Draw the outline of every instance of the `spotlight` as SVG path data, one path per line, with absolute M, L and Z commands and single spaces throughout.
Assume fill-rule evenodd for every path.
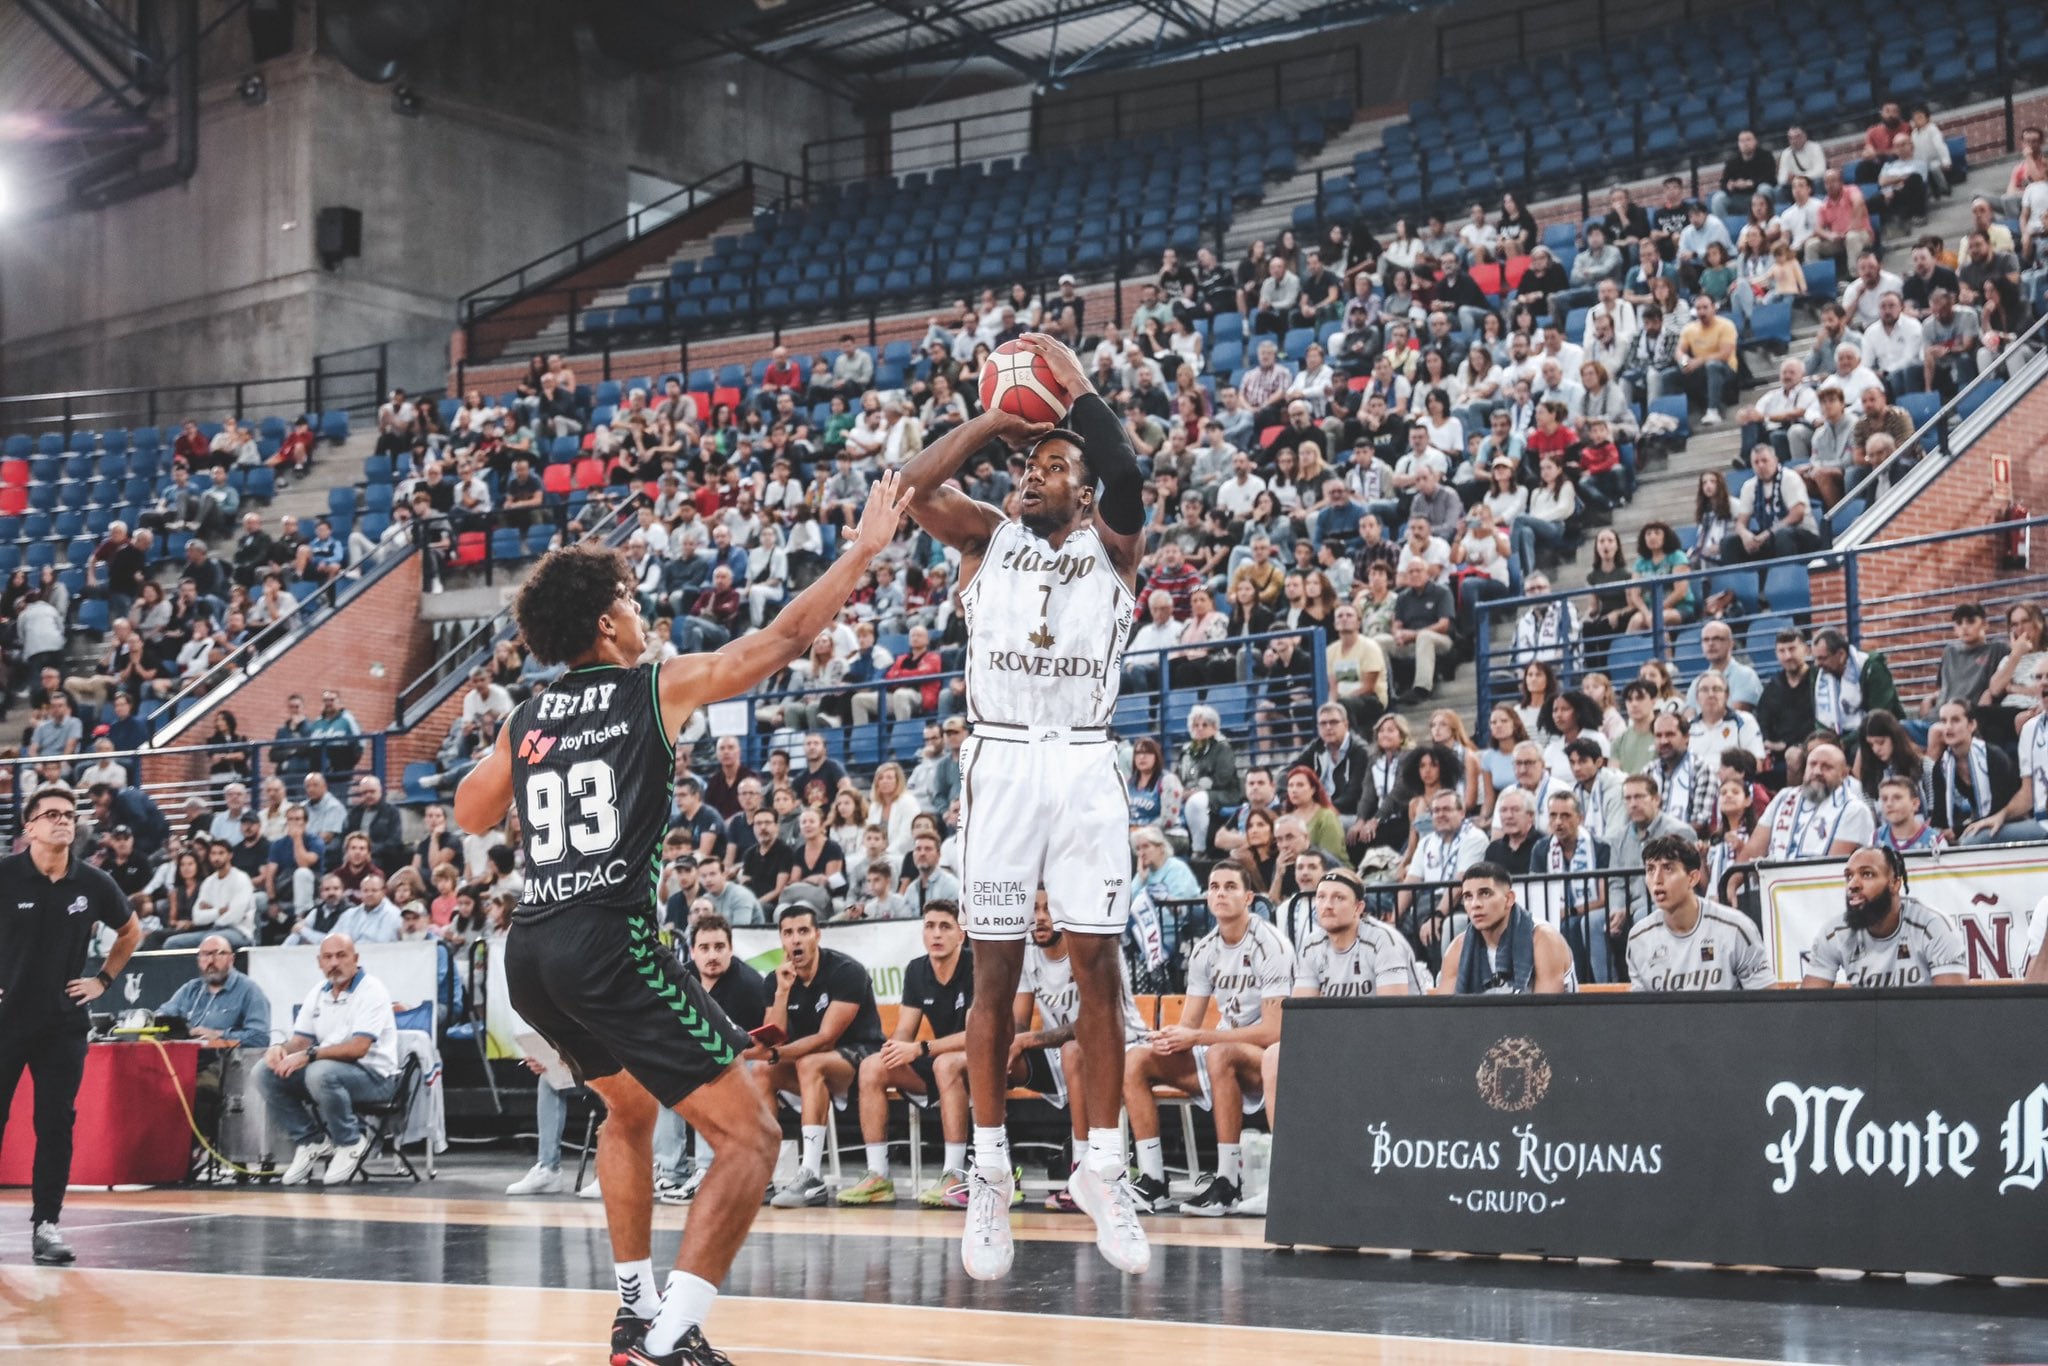
M 249 107 L 262 106 L 267 100 L 267 84 L 260 73 L 251 73 L 242 80 L 238 87 L 238 93 L 242 102 Z
M 417 92 L 410 86 L 401 84 L 395 87 L 393 93 L 393 109 L 402 116 L 416 118 L 423 114 L 423 103 Z

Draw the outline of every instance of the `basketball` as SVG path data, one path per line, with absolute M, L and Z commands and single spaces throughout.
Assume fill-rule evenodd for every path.
M 1034 422 L 1059 422 L 1069 410 L 1047 361 L 1013 340 L 997 347 L 984 365 L 979 382 L 980 397 L 984 410 L 998 408 Z

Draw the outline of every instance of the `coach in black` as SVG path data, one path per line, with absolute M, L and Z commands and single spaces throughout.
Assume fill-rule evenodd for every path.
M 24 811 L 26 851 L 0 861 L 0 999 L 0 1132 L 3 1128 L 22 1072 L 28 1070 L 33 1082 L 35 1140 L 32 1219 L 33 1258 L 37 1264 L 62 1265 L 75 1260 L 57 1227 L 70 1174 L 76 1099 L 86 1060 L 89 1004 L 106 990 L 141 941 L 141 927 L 118 887 L 106 873 L 73 856 L 78 798 L 65 784 L 48 784 L 37 789 Z M 93 977 L 75 977 L 84 964 L 98 924 L 117 931 L 102 969 Z

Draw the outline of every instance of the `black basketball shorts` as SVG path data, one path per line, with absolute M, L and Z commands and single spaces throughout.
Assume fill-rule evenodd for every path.
M 672 1107 L 731 1067 L 751 1042 L 659 941 L 651 917 L 608 908 L 566 906 L 535 917 L 516 916 L 505 943 L 508 986 L 512 1008 L 559 1052 L 581 1081 L 600 1079 L 625 1071 L 646 1088 L 663 1107 Z

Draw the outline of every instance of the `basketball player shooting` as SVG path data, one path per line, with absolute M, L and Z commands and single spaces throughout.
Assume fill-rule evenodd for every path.
M 1080 1087 L 1091 1126 L 1087 1154 L 1070 1184 L 1076 1203 L 1097 1222 L 1098 1248 L 1113 1266 L 1136 1275 L 1150 1264 L 1118 1125 L 1123 1049 L 1120 958 L 1129 898 L 1128 806 L 1108 730 L 1118 693 L 1121 655 L 1133 611 L 1142 519 L 1142 478 L 1133 449 L 1112 409 L 1093 391 L 1074 353 L 1049 335 L 1029 334 L 999 350 L 984 389 L 985 413 L 929 446 L 906 465 L 913 518 L 929 533 L 960 553 L 961 600 L 967 624 L 966 709 L 973 732 L 961 749 L 961 857 L 968 936 L 974 941 L 975 993 L 966 1028 L 974 1149 L 962 1262 L 971 1277 L 987 1280 L 1006 1275 L 1014 1255 L 1008 1217 L 1014 1182 L 1006 1130 L 1006 1087 L 1015 1023 L 1012 1015 L 1037 888 L 1045 886 L 1056 926 L 1066 936 L 1079 996 Z M 991 438 L 1035 437 L 1019 487 L 1018 519 L 970 498 L 948 481 Z M 1028 422 L 1041 411 L 1066 418 L 1065 428 Z
M 654 897 L 674 780 L 673 740 L 699 707 L 750 690 L 803 654 L 831 622 L 874 557 L 890 544 L 912 494 L 892 472 L 870 494 L 856 537 L 819 580 L 788 604 L 773 623 L 718 650 L 643 665 L 648 636 L 635 600 L 635 576 L 620 552 L 588 543 L 552 552 L 540 561 L 514 601 L 514 615 L 528 649 L 541 663 L 569 665 L 567 673 L 512 711 L 489 754 L 456 789 L 455 814 L 460 827 L 479 836 L 497 827 L 517 801 L 527 881 L 505 947 L 510 1002 L 607 1104 L 596 1160 L 622 1302 L 612 1326 L 612 1366 L 717 1366 L 728 1361 L 704 1340 L 701 1324 L 761 1205 L 779 1139 L 776 1123 L 739 1063 L 752 1042 L 658 943 Z M 695 1199 L 666 1291 L 657 1297 L 650 1258 L 653 1131 L 659 1107 L 670 1107 L 714 1146 L 718 1157 Z

